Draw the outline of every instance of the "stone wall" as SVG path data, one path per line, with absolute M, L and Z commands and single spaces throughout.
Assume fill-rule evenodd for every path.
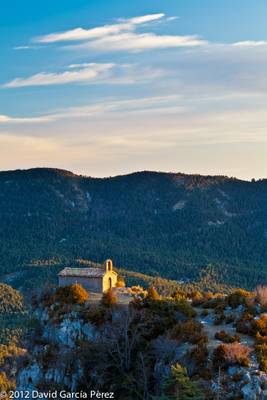
M 116 287 L 117 281 L 117 274 L 115 272 L 111 271 L 107 271 L 103 278 L 103 290 L 104 292 L 110 289 L 110 281 L 111 283 L 111 287 Z
M 59 276 L 59 286 L 67 286 L 72 285 L 77 283 L 79 284 L 85 289 L 92 292 L 98 292 L 102 293 L 103 292 L 103 288 L 102 277 L 96 277 L 92 278 L 86 277 L 73 277 L 67 276 L 65 277 Z

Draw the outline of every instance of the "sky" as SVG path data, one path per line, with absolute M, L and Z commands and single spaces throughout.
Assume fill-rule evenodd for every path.
M 38 167 L 56 167 L 91 176 L 111 176 L 143 170 L 148 170 L 234 176 L 242 179 L 267 178 L 267 0 L 137 0 L 130 2 L 119 0 L 10 0 L 1 3 L 0 24 L 0 170 L 19 169 Z

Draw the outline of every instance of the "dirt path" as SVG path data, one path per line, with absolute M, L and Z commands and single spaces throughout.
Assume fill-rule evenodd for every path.
M 202 324 L 207 335 L 208 336 L 209 342 L 207 346 L 211 354 L 215 348 L 222 343 L 220 340 L 215 339 L 215 334 L 223 330 L 228 334 L 232 336 L 238 334 L 240 338 L 240 343 L 248 346 L 254 348 L 254 339 L 248 335 L 237 333 L 235 328 L 232 323 L 230 324 L 225 324 L 223 323 L 218 325 L 214 325 L 212 321 L 212 316 L 214 316 L 214 313 L 212 309 L 207 310 L 209 314 L 207 317 L 203 317 L 201 314 L 204 309 L 200 307 L 194 308 L 197 314 L 197 320 Z
M 130 301 L 132 301 L 133 297 L 128 293 L 127 289 L 121 288 L 117 288 L 116 287 L 115 292 L 118 302 L 119 305 L 129 305 Z M 103 294 L 101 293 L 90 292 L 89 295 L 89 303 L 96 304 L 100 302 L 103 296 Z

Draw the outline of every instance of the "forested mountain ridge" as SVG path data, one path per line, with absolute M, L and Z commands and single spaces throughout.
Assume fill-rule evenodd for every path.
M 86 258 L 101 262 L 106 258 L 113 258 L 116 266 L 175 279 L 195 278 L 208 264 L 212 264 L 224 273 L 223 278 L 232 283 L 252 287 L 267 280 L 267 180 L 249 182 L 221 176 L 206 176 L 151 172 L 140 172 L 118 177 L 101 179 L 75 175 L 70 172 L 56 169 L 37 169 L 0 172 L 0 276 L 21 270 L 33 260 L 57 259 L 61 262 L 69 262 L 76 258 Z

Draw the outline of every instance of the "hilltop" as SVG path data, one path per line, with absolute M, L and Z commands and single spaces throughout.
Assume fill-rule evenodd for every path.
M 219 284 L 215 269 L 207 268 L 198 282 L 183 283 L 130 271 L 119 269 L 120 285 L 96 299 L 95 295 L 77 284 L 65 287 L 50 285 L 45 288 L 35 285 L 35 290 L 30 290 L 31 298 L 30 307 L 25 315 L 22 296 L 8 285 L 0 285 L 0 316 L 8 329 L 3 329 L 3 336 L 0 340 L 0 388 L 7 390 L 16 387 L 18 391 L 35 390 L 42 392 L 61 390 L 68 392 L 87 392 L 93 388 L 103 392 L 114 392 L 116 398 L 124 400 L 136 398 L 143 399 L 171 400 L 178 393 L 182 400 L 192 398 L 202 400 L 212 400 L 216 397 L 228 399 L 264 399 L 267 394 L 267 317 L 267 286 L 259 286 L 252 292 Z M 76 260 L 76 265 L 98 267 L 97 263 L 87 260 Z M 46 268 L 39 265 L 31 268 Z M 20 319 L 13 320 L 16 314 Z M 6 334 L 10 331 L 8 342 Z M 125 277 L 126 287 L 122 283 Z M 7 326 L 12 321 L 13 327 Z
M 167 296 L 153 286 L 146 290 L 140 286 L 114 289 L 110 292 L 104 294 L 100 302 L 92 302 L 82 287 L 76 284 L 65 288 L 49 288 L 34 295 L 32 299 L 31 316 L 35 322 L 29 331 L 25 343 L 27 350 L 20 358 L 21 367 L 17 374 L 17 390 L 24 391 L 37 389 L 41 392 L 49 390 L 63 390 L 67 392 L 88 392 L 95 389 L 100 392 L 114 393 L 114 398 L 125 400 L 139 399 L 144 400 L 170 400 L 178 398 L 182 400 L 245 399 L 265 400 L 267 393 L 267 353 L 266 338 L 267 330 L 266 307 L 267 292 L 266 287 L 259 287 L 254 293 L 239 289 L 229 294 L 178 290 Z M 126 306 L 117 300 L 121 290 L 128 293 L 131 302 Z
M 45 168 L 0 172 L 0 255 L 1 261 L 0 276 L 7 278 L 18 275 L 30 264 L 38 260 L 54 260 L 58 263 L 70 263 L 77 258 L 93 259 L 100 262 L 110 256 L 118 267 L 176 280 L 188 280 L 197 279 L 201 271 L 211 264 L 222 274 L 222 279 L 231 284 L 252 288 L 266 280 L 267 246 L 267 180 L 249 182 L 223 176 L 207 176 L 143 171 L 127 175 L 100 179 L 76 175 L 68 171 Z

